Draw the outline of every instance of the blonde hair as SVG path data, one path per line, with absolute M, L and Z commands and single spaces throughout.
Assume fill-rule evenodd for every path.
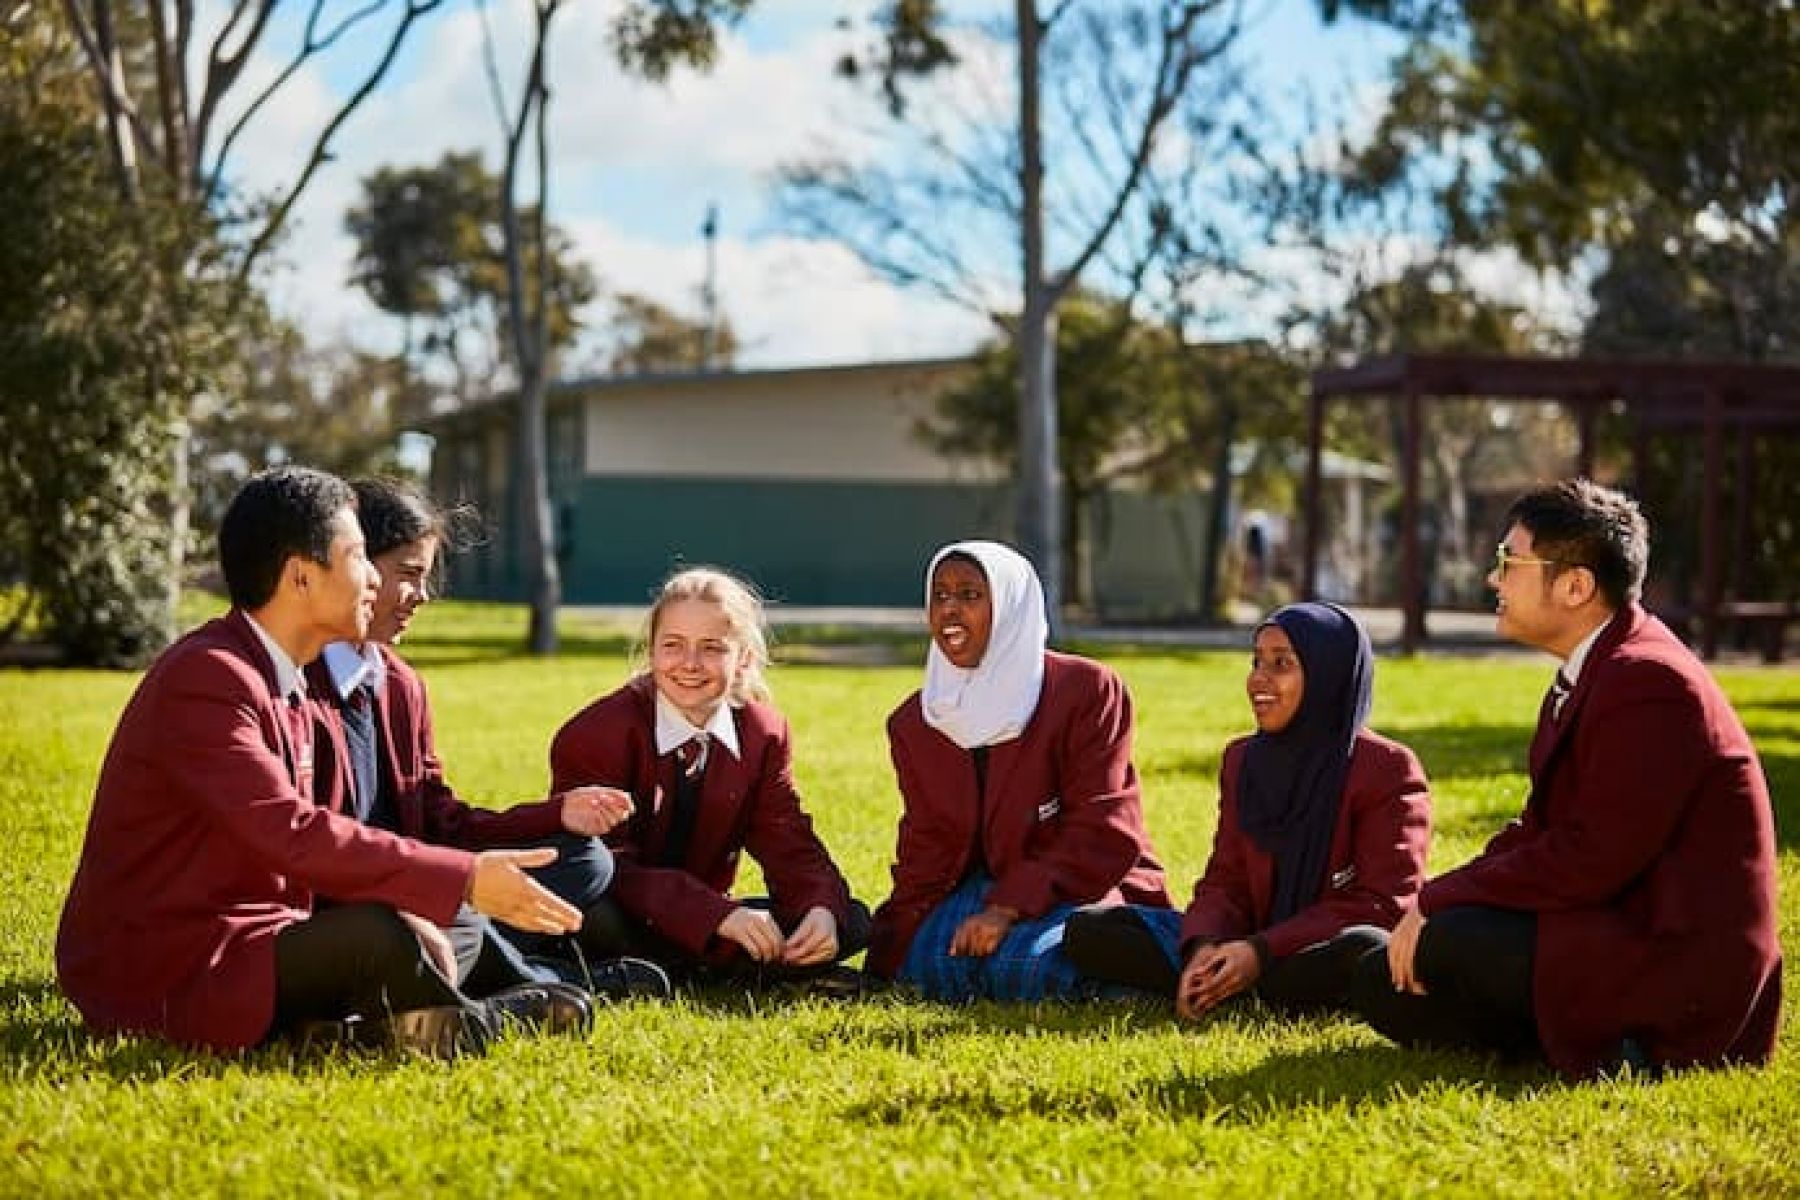
M 694 567 L 681 570 L 665 581 L 644 618 L 636 656 L 640 674 L 648 674 L 648 652 L 654 641 L 660 617 L 669 605 L 685 601 L 699 601 L 716 605 L 726 618 L 730 641 L 749 653 L 724 700 L 734 706 L 773 699 L 764 672 L 769 663 L 769 639 L 763 600 L 751 584 L 720 568 Z

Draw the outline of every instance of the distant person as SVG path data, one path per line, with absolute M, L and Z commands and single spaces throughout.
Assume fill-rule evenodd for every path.
M 448 924 L 463 902 L 525 931 L 564 935 L 580 925 L 580 913 L 533 881 L 524 870 L 550 863 L 554 850 L 468 852 L 428 845 L 362 824 L 312 800 L 316 724 L 300 669 L 330 641 L 365 637 L 381 580 L 366 556 L 350 487 L 332 476 L 297 467 L 255 475 L 234 497 L 221 523 L 218 548 L 232 610 L 180 639 L 152 665 L 121 717 L 104 761 L 80 857 L 57 934 L 58 981 L 89 1027 L 99 1034 L 143 1034 L 222 1052 L 242 1050 L 321 1022 L 390 1044 L 442 1055 L 480 1048 L 502 1022 L 581 1031 L 592 1017 L 582 993 L 556 984 L 521 985 L 479 1002 L 458 991 L 417 936 L 418 921 Z M 343 902 L 316 912 L 321 893 Z
M 1078 998 L 1085 985 L 1062 951 L 1063 925 L 1078 904 L 1114 900 L 1167 909 L 1170 902 L 1144 823 L 1131 746 L 1133 723 L 1130 696 L 1117 674 L 1095 661 L 1049 651 L 1042 586 L 1029 563 L 1012 548 L 989 541 L 967 541 L 946 546 L 933 557 L 926 573 L 927 620 L 931 636 L 923 685 L 887 721 L 890 748 L 903 803 L 891 895 L 876 913 L 869 968 L 943 1000 Z
M 1501 831 L 1475 860 L 1427 882 L 1387 946 L 1359 963 L 1355 1003 L 1376 1030 L 1403 1044 L 1478 1048 L 1546 1060 L 1577 1077 L 1627 1065 L 1641 1069 L 1767 1061 L 1779 1024 L 1782 964 L 1777 937 L 1775 848 L 1769 792 L 1755 750 L 1726 698 L 1701 662 L 1638 602 L 1648 556 L 1648 529 L 1635 501 L 1581 478 L 1529 493 L 1514 502 L 1488 583 L 1498 595 L 1498 631 L 1563 660 L 1555 684 L 1543 702 L 1529 754 L 1531 790 L 1521 817 Z
M 1375 662 L 1367 635 L 1351 614 L 1335 605 L 1307 602 L 1275 610 L 1256 630 L 1246 689 L 1257 732 L 1226 746 L 1220 783 L 1219 816 L 1211 855 L 1184 916 L 1163 908 L 1126 905 L 1085 907 L 1069 919 L 1064 952 L 1085 976 L 1171 998 L 1180 1017 L 1197 1020 L 1234 996 L 1253 993 L 1272 1008 L 1293 1012 L 1348 1009 L 1354 965 L 1408 909 L 1424 877 L 1430 826 L 1430 801 L 1424 772 L 1410 749 L 1368 730 Z
M 634 802 L 630 817 L 605 835 L 616 861 L 614 883 L 590 915 L 586 937 L 606 953 L 642 955 L 691 980 L 760 983 L 811 979 L 823 986 L 856 985 L 855 974 L 830 969 L 866 946 L 870 919 L 816 834 L 793 781 L 791 736 L 766 684 L 767 643 L 762 603 L 745 583 L 720 570 L 693 567 L 667 579 L 645 620 L 646 669 L 572 717 L 555 736 L 551 750 L 552 786 L 559 791 L 591 785 L 623 789 Z M 744 851 L 757 861 L 770 896 L 740 901 L 731 892 Z
M 429 602 L 438 557 L 448 533 L 443 515 L 417 490 L 391 479 L 355 480 L 358 521 L 382 581 L 366 640 L 332 642 L 306 670 L 309 690 L 336 718 L 329 724 L 335 753 L 319 759 L 320 793 L 344 796 L 357 820 L 420 840 L 471 850 L 549 845 L 559 852 L 555 863 L 533 869 L 533 877 L 584 913 L 598 903 L 613 875 L 612 857 L 598 836 L 622 822 L 631 812 L 631 798 L 618 790 L 585 786 L 496 812 L 463 803 L 446 782 L 435 744 L 429 701 L 421 678 L 394 650 L 420 608 Z M 582 941 L 592 923 L 566 939 L 499 926 L 465 904 L 447 930 L 428 925 L 420 935 L 454 963 L 447 970 L 463 989 L 481 995 L 507 986 L 562 978 L 608 997 L 667 995 L 667 977 L 651 963 L 594 954 Z

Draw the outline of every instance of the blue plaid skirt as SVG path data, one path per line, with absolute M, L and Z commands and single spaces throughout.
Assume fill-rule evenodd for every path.
M 981 911 L 993 880 L 983 872 L 971 875 L 930 912 L 914 937 L 898 978 L 933 999 L 957 1003 L 985 999 L 1001 1001 L 1029 1001 L 1091 998 L 1099 989 L 1077 972 L 1062 951 L 1064 925 L 1077 906 L 1062 904 L 1039 916 L 1014 923 L 993 954 L 985 957 L 951 956 L 948 948 L 961 922 Z

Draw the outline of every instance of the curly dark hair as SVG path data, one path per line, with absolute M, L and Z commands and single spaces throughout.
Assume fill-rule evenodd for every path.
M 1512 503 L 1507 515 L 1507 525 L 1518 524 L 1532 535 L 1534 554 L 1555 562 L 1554 572 L 1577 566 L 1591 570 L 1603 595 L 1615 610 L 1639 599 L 1648 564 L 1649 542 L 1648 524 L 1636 501 L 1622 492 L 1583 478 L 1574 478 L 1525 493 Z

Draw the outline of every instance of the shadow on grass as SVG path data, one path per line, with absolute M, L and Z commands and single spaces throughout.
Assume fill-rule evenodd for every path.
M 1339 1106 L 1355 1107 L 1407 1100 L 1444 1086 L 1469 1087 L 1502 1099 L 1513 1099 L 1561 1085 L 1561 1079 L 1544 1066 L 1508 1064 L 1482 1055 L 1410 1050 L 1387 1045 L 1352 1048 L 1315 1047 L 1293 1052 L 1280 1052 L 1240 1072 L 1207 1077 L 1177 1073 L 1151 1084 L 1144 1099 L 1165 1113 L 1218 1123 L 1253 1124 L 1296 1109 Z
M 1388 1045 L 1352 1046 L 1319 1045 L 1292 1051 L 1276 1050 L 1246 1069 L 1205 1074 L 1174 1065 L 1167 1076 L 1146 1078 L 1140 1086 L 1112 1092 L 1075 1088 L 1068 1079 L 1022 1084 L 1012 1079 L 999 1089 L 980 1079 L 950 1074 L 845 1108 L 844 1117 L 877 1125 L 902 1126 L 943 1119 L 1004 1120 L 1021 1116 L 1079 1120 L 1124 1118 L 1150 1111 L 1211 1124 L 1256 1125 L 1295 1111 L 1342 1106 L 1351 1108 L 1409 1101 L 1446 1087 L 1471 1088 L 1501 1099 L 1528 1097 L 1566 1084 L 1545 1065 L 1509 1064 L 1484 1055 L 1406 1050 Z M 1141 1022 L 1148 1030 L 1175 1022 L 1165 1007 L 1144 1004 L 1063 1008 L 1064 1022 L 1049 1008 L 978 1006 L 956 1012 L 960 1020 L 934 1023 L 931 1038 L 895 1037 L 894 1046 L 909 1050 L 946 1033 L 1061 1034 L 1080 1041 L 1117 1033 L 1123 1023 Z M 1223 1016 L 1217 1020 L 1253 1034 L 1264 1024 L 1279 1023 L 1285 1036 L 1295 1033 L 1294 1022 L 1263 1014 Z
M 153 1038 L 94 1034 L 87 1030 L 55 985 L 45 981 L 0 981 L 0 1074 L 12 1078 L 54 1081 L 102 1077 L 125 1083 L 221 1078 L 236 1073 L 294 1076 L 340 1075 L 346 1062 L 355 1062 L 360 1069 L 381 1071 L 429 1061 L 403 1052 L 361 1051 L 305 1046 L 284 1039 L 235 1056 L 210 1054 Z
M 1382 734 L 1409 747 L 1419 759 L 1429 779 L 1486 778 L 1509 773 L 1524 774 L 1532 728 L 1523 724 L 1494 724 L 1490 725 L 1426 726 L 1405 726 L 1383 725 L 1379 730 Z

